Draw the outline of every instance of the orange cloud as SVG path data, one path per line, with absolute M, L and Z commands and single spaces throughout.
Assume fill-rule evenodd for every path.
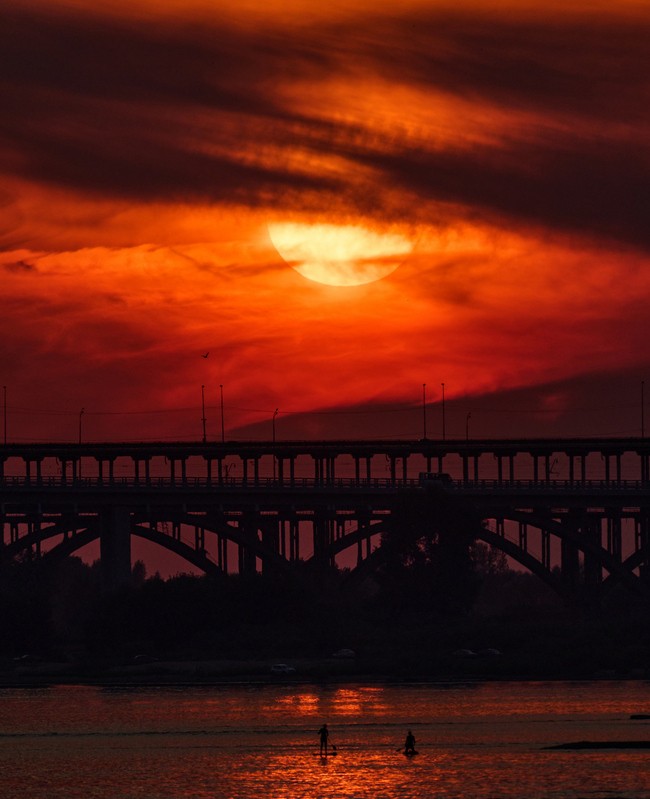
M 298 411 L 416 402 L 422 383 L 446 381 L 461 396 L 531 387 L 622 369 L 643 371 L 647 363 L 649 127 L 647 43 L 650 15 L 636 4 L 568 4 L 553 16 L 539 3 L 404 3 L 396 13 L 369 1 L 318 8 L 304 0 L 274 4 L 179 3 L 94 4 L 45 2 L 14 4 L 0 33 L 2 78 L 0 269 L 3 303 L 0 381 L 9 387 L 22 437 L 68 435 L 48 413 L 18 413 L 21 407 L 74 415 L 83 405 L 97 435 L 193 435 L 200 386 L 206 383 L 214 407 L 218 385 L 226 386 L 231 427 L 253 424 L 276 407 Z M 368 243 L 396 229 L 412 243 L 399 249 L 403 264 L 384 280 L 359 287 L 327 287 L 305 281 L 272 248 L 265 226 L 269 222 L 366 230 Z

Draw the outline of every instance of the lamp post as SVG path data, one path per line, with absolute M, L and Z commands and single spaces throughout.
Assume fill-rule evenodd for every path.
M 279 408 L 276 408 L 273 414 L 272 419 L 272 431 L 273 455 L 273 478 L 275 481 L 276 475 L 276 463 L 275 444 L 276 440 L 275 425 L 275 420 L 279 412 Z
M 427 436 L 427 430 L 426 407 L 426 383 L 422 383 L 422 402 L 423 424 L 423 440 L 426 440 Z
M 224 410 L 223 387 L 223 384 L 220 384 L 220 401 L 221 423 L 221 436 L 222 444 L 225 440 L 225 433 Z
M 644 399 L 644 392 L 645 382 L 643 379 L 641 382 L 641 439 L 645 438 L 645 415 L 644 408 L 645 404 Z
M 443 382 L 441 383 L 442 393 L 442 440 L 444 441 L 446 437 L 445 422 L 445 383 Z
M 207 438 L 206 433 L 206 425 L 205 402 L 205 386 L 201 384 L 201 391 L 202 413 L 202 440 L 204 444 Z
M 82 406 L 79 413 L 78 436 L 78 442 L 80 446 L 82 442 L 82 420 L 85 410 Z M 82 461 L 81 452 L 79 453 L 78 472 L 78 478 L 81 479 L 82 475 Z

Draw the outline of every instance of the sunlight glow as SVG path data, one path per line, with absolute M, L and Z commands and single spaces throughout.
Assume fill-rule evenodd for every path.
M 392 231 L 379 233 L 360 226 L 343 226 L 330 224 L 278 223 L 268 224 L 269 234 L 273 244 L 283 259 L 302 275 L 310 280 L 332 286 L 356 286 L 376 281 L 394 272 L 413 249 L 413 242 L 404 234 Z

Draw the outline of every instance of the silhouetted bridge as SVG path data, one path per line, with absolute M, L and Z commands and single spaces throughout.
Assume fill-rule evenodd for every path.
M 414 526 L 426 535 L 432 526 L 465 534 L 500 550 L 566 595 L 621 585 L 650 598 L 648 575 L 650 516 L 650 445 L 641 439 L 533 440 L 156 443 L 150 444 L 13 444 L 0 447 L 0 517 L 3 533 L 1 553 L 5 560 L 27 556 L 52 559 L 66 556 L 99 539 L 105 583 L 112 587 L 130 579 L 131 536 L 139 536 L 167 548 L 204 572 L 292 571 L 297 561 L 310 561 L 321 566 L 346 565 L 359 575 L 381 561 L 384 537 L 412 534 Z

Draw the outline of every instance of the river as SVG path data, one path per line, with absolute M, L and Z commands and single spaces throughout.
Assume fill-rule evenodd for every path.
M 0 688 L 0 799 L 294 799 L 409 799 L 417 797 L 489 799 L 613 799 L 650 799 L 650 749 L 553 750 L 545 747 L 576 741 L 650 741 L 650 721 L 629 719 L 632 714 L 650 713 L 650 683 L 642 681 L 319 686 L 298 684 L 150 687 L 61 686 L 29 689 Z M 326 758 L 319 757 L 317 729 L 327 721 L 337 753 Z M 419 755 L 407 759 L 399 750 L 409 727 L 416 736 Z

